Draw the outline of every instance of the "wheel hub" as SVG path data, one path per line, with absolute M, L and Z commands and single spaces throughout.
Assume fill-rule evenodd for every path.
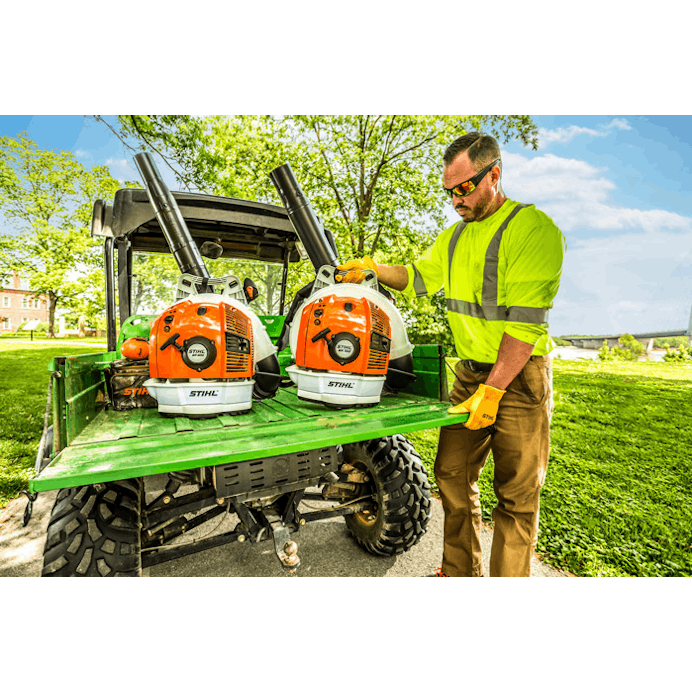
M 366 464 L 360 459 L 352 459 L 349 464 L 342 466 L 342 471 L 348 470 L 349 474 L 347 480 L 362 483 L 362 487 L 360 494 L 368 494 L 369 486 L 373 486 L 373 490 L 376 490 L 369 474 L 369 470 Z M 365 526 L 371 526 L 377 522 L 379 504 L 375 498 L 373 501 L 374 506 L 374 510 L 366 509 L 361 512 L 354 513 L 352 516 Z M 376 496 L 376 492 L 372 493 Z

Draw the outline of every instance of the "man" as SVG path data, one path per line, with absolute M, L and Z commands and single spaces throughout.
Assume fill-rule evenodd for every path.
M 540 491 L 545 479 L 549 453 L 550 421 L 553 406 L 551 361 L 548 355 L 553 346 L 547 330 L 547 313 L 558 290 L 565 245 L 564 237 L 549 217 L 531 205 L 520 204 L 505 197 L 501 184 L 502 167 L 499 146 L 493 137 L 475 132 L 464 135 L 450 145 L 444 155 L 444 186 L 462 220 L 442 233 L 420 259 L 408 266 L 377 265 L 369 258 L 353 260 L 339 268 L 347 271 L 343 281 L 361 282 L 363 269 L 375 269 L 383 285 L 420 297 L 433 295 L 444 287 L 449 322 L 459 359 L 451 399 L 450 414 L 470 413 L 467 422 L 442 427 L 434 469 L 445 513 L 443 563 L 436 576 L 484 576 L 480 542 L 481 512 L 477 480 L 491 450 L 495 466 L 494 489 L 499 503 L 493 512 L 494 532 L 490 561 L 490 576 L 530 576 L 530 562 L 537 537 Z

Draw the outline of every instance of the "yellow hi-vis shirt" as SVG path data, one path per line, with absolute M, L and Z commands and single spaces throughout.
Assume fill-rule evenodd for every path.
M 404 292 L 420 297 L 433 295 L 444 287 L 448 317 L 459 358 L 490 363 L 496 362 L 503 333 L 535 346 L 532 355 L 546 355 L 555 347 L 548 333 L 547 315 L 559 287 L 563 258 L 566 246 L 563 234 L 549 217 L 532 205 L 523 205 L 507 199 L 499 210 L 484 220 L 466 224 L 462 221 L 444 231 L 420 259 L 408 266 L 408 284 Z

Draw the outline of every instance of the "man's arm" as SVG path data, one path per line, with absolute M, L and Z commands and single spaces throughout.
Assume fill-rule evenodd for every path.
M 438 236 L 434 243 L 417 259 L 413 268 L 414 278 L 409 286 L 409 267 L 405 265 L 395 265 L 377 264 L 369 257 L 349 260 L 337 268 L 346 274 L 338 275 L 334 278 L 338 281 L 361 283 L 363 279 L 363 271 L 376 269 L 378 273 L 378 281 L 383 285 L 396 290 L 410 292 L 411 296 L 421 297 L 425 295 L 431 296 L 437 293 L 444 286 L 444 269 L 448 260 L 448 240 L 456 225 L 451 227 Z
M 464 422 L 464 426 L 472 430 L 477 430 L 488 427 L 495 422 L 499 406 L 499 402 L 509 386 L 528 361 L 534 348 L 533 344 L 528 344 L 505 333 L 502 339 L 496 363 L 484 384 L 480 384 L 476 392 L 467 400 L 448 409 L 449 413 L 456 414 L 469 413 L 468 419 Z
M 534 349 L 534 345 L 525 342 L 515 338 L 505 333 L 500 344 L 497 361 L 489 375 L 485 384 L 500 390 L 506 390 L 528 361 Z
M 378 264 L 378 281 L 388 287 L 402 292 L 406 287 L 408 283 L 408 272 L 405 266 L 401 265 L 396 265 L 394 266 Z

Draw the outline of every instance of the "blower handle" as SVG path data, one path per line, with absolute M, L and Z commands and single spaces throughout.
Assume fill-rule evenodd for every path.
M 165 343 L 161 345 L 160 350 L 163 351 L 170 346 L 175 347 L 179 352 L 183 353 L 183 348 L 177 343 L 177 339 L 180 337 L 180 333 L 175 333 L 167 339 Z
M 318 341 L 323 338 L 329 343 L 330 339 L 327 338 L 327 334 L 331 332 L 330 328 L 325 328 L 317 334 L 311 339 L 312 343 L 316 343 Z

